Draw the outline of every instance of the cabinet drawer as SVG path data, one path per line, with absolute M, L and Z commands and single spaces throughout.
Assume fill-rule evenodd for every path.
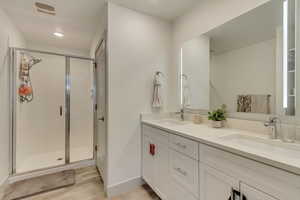
M 196 197 L 200 196 L 199 195 L 199 190 L 198 186 L 199 182 L 199 162 L 193 159 L 171 149 L 170 154 L 170 171 L 169 169 L 170 174 L 171 182 L 173 182 L 180 185 L 187 191 L 191 193 Z
M 142 129 L 143 135 L 154 139 L 160 142 L 168 145 L 169 141 L 169 134 L 166 132 L 157 128 L 154 128 L 150 126 L 144 125 L 143 124 Z
M 188 139 L 175 135 L 171 134 L 170 137 L 171 148 L 172 148 L 177 151 L 182 153 L 196 160 L 199 160 L 198 151 L 198 143 L 194 141 Z

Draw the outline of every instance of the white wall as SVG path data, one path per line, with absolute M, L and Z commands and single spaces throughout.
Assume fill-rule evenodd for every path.
M 211 86 L 210 90 L 211 108 L 214 109 L 225 103 L 229 112 L 236 112 L 236 103 L 237 95 L 256 94 L 271 94 L 271 113 L 275 113 L 276 88 L 276 40 L 274 39 L 255 44 L 239 49 L 234 50 L 220 54 L 211 56 L 211 72 L 210 74 Z
M 106 29 L 107 31 L 108 9 L 107 4 L 105 4 L 105 5 L 100 12 L 102 13 L 101 16 L 101 18 L 99 18 L 99 21 L 97 25 L 97 29 L 93 39 L 92 42 L 90 50 L 90 57 L 94 58 L 95 56 L 95 52 L 98 45 L 101 40 L 102 39 L 103 39 Z
M 165 92 L 165 101 L 167 106 L 172 99 L 168 98 L 168 90 L 169 68 L 171 67 L 172 33 L 172 27 L 168 22 L 125 8 L 109 3 L 108 8 L 108 85 L 109 89 L 108 94 L 109 103 L 108 114 L 108 189 L 112 188 L 124 182 L 136 179 L 141 177 L 141 131 L 139 115 L 143 112 L 151 112 L 151 101 L 153 86 L 153 78 L 156 71 L 162 71 L 166 76 L 164 88 Z M 163 109 L 168 111 L 168 106 Z
M 210 60 L 210 42 L 208 36 L 200 36 L 195 38 L 184 43 L 182 47 L 182 67 L 183 72 L 187 77 L 190 90 L 190 98 L 189 105 L 184 105 L 189 108 L 196 109 L 209 110 L 210 101 L 209 98 L 209 82 Z
M 0 22 L 1 26 L 0 33 L 0 92 L 1 96 L 0 105 L 0 161 L 0 186 L 7 177 L 9 173 L 9 101 L 9 64 L 8 66 L 9 58 L 8 47 L 12 46 L 23 47 L 25 46 L 25 41 L 22 35 L 13 24 L 5 13 L 0 8 Z
M 197 37 L 222 24 L 241 15 L 246 12 L 259 6 L 269 1 L 270 0 L 259 0 L 243 1 L 242 4 L 240 0 L 203 0 L 189 12 L 182 16 L 176 19 L 173 24 L 173 59 L 174 57 L 173 64 L 174 69 L 172 77 L 173 77 L 172 84 L 176 84 L 177 82 L 178 87 L 173 87 L 172 93 L 173 97 L 177 96 L 177 108 L 179 105 L 179 99 L 180 97 L 178 81 L 178 70 L 180 66 L 180 49 L 183 42 L 187 41 L 195 37 Z

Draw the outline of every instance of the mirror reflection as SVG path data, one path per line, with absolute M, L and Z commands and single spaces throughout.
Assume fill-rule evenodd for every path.
M 190 40 L 184 43 L 181 48 L 181 64 L 180 68 L 181 76 L 180 80 L 181 90 L 181 103 L 184 108 L 196 110 L 211 110 L 225 104 L 229 113 L 284 114 L 287 115 L 295 115 L 296 111 L 296 81 L 295 52 L 295 8 L 294 1 L 290 0 L 288 2 L 289 7 L 285 8 L 285 1 L 273 0 L 242 15 L 204 34 Z

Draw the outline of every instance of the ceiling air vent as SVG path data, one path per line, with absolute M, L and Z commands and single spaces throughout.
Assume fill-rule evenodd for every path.
M 55 9 L 54 7 L 47 4 L 42 3 L 38 2 L 35 3 L 35 4 L 37 11 L 44 14 L 55 15 Z

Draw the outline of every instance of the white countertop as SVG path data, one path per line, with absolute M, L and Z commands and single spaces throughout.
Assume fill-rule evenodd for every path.
M 194 124 L 190 121 L 180 125 L 178 124 L 166 123 L 159 119 L 142 119 L 142 123 L 154 127 L 167 131 L 171 133 L 185 137 L 223 150 L 229 152 L 266 164 L 295 174 L 300 175 L 300 144 L 288 143 L 284 143 L 279 140 L 271 140 L 267 138 L 267 136 L 253 132 L 237 129 L 225 128 L 215 129 L 217 128 L 212 128 L 206 124 Z M 242 139 L 246 137 L 246 141 Z M 251 140 L 247 141 L 248 137 Z

